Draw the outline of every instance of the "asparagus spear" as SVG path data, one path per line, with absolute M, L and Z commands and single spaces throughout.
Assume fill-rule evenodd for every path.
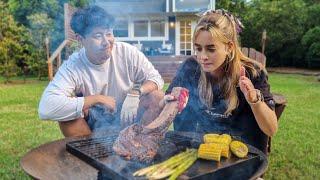
M 155 176 L 155 177 L 160 176 L 164 176 L 165 174 L 169 174 L 168 175 L 164 177 L 166 177 L 173 173 L 173 168 L 179 165 L 181 161 L 182 161 L 193 154 L 195 154 L 196 150 L 194 149 L 187 149 L 186 151 L 178 154 L 159 164 L 156 164 L 139 170 L 134 173 L 133 172 L 133 176 L 140 176 L 147 175 L 148 177 Z
M 155 169 L 160 165 L 158 163 L 157 165 L 153 165 L 139 170 L 133 173 L 133 176 L 142 176 Z
M 197 160 L 197 156 L 195 155 L 192 156 L 192 157 L 180 165 L 176 168 L 174 173 L 169 177 L 169 180 L 174 180 L 181 174 L 186 170 Z
M 158 170 L 149 176 L 146 176 L 150 179 L 159 179 L 164 178 L 168 176 L 169 176 L 174 173 L 181 164 L 181 162 L 186 162 L 192 160 L 197 153 L 196 150 L 193 150 L 185 156 L 179 159 L 176 159 L 175 163 L 168 166 L 162 166 L 165 168 L 161 169 L 159 167 L 159 170 Z
M 167 175 L 168 171 L 172 170 L 177 166 L 179 165 L 181 161 L 182 161 L 191 155 L 192 152 L 188 150 L 185 152 L 184 152 L 172 157 L 169 159 L 161 163 L 160 163 L 158 167 L 152 171 L 150 171 L 145 175 L 149 178 L 153 177 L 154 176 L 162 176 L 162 172 L 164 171 Z M 169 173 L 168 177 L 170 175 Z

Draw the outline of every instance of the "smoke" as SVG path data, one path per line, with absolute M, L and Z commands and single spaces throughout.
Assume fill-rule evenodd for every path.
M 96 132 L 111 131 L 119 131 L 120 129 L 120 122 L 119 113 L 117 112 L 112 112 L 105 106 L 101 104 L 96 104 L 89 109 L 89 112 L 87 122 L 90 128 L 93 132 L 98 131 Z

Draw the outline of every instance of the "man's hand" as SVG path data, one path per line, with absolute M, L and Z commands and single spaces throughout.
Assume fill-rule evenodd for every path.
M 134 123 L 135 119 L 137 116 L 137 112 L 140 100 L 139 97 L 140 97 L 139 94 L 129 93 L 128 93 L 125 99 L 121 109 L 121 127 L 124 128 Z
M 86 96 L 83 108 L 83 112 L 84 112 L 86 116 L 87 113 L 89 108 L 94 105 L 98 103 L 102 104 L 112 111 L 115 111 L 116 106 L 116 102 L 114 98 L 110 96 L 98 95 L 94 95 L 90 96 Z

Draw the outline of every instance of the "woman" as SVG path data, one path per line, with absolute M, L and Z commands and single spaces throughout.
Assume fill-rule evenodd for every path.
M 241 30 L 241 22 L 231 14 L 222 9 L 205 13 L 199 21 L 195 29 L 193 37 L 193 41 L 195 52 L 195 58 L 189 58 L 182 64 L 165 94 L 170 93 L 173 87 L 180 86 L 189 89 L 190 93 L 190 97 L 187 106 L 181 114 L 177 116 L 174 122 L 174 129 L 180 131 L 190 131 L 200 133 L 207 133 L 212 132 L 223 133 L 227 133 L 266 152 L 268 138 L 274 135 L 278 128 L 276 115 L 274 111 L 274 103 L 267 80 L 267 75 L 265 69 L 259 64 L 245 56 L 241 51 L 238 44 L 237 31 Z

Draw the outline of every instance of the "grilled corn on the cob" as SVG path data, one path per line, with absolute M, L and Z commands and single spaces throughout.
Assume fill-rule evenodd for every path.
M 225 144 L 229 145 L 231 141 L 232 140 L 230 135 L 226 134 L 219 135 L 217 134 L 206 134 L 203 136 L 204 142 L 205 143 L 212 143 Z
M 229 145 L 225 144 L 221 144 L 222 148 L 221 156 L 227 158 L 231 157 L 230 156 L 230 150 Z
M 228 134 L 223 134 L 221 135 L 220 136 L 221 141 L 220 139 L 220 141 L 225 144 L 229 145 L 231 143 L 232 139 L 230 135 Z
M 220 136 L 219 134 L 218 134 L 205 134 L 203 137 L 204 143 L 214 143 L 220 141 L 218 140 Z
M 237 157 L 242 158 L 246 156 L 247 156 L 248 152 L 248 147 L 243 143 L 239 141 L 232 141 L 230 144 L 230 148 L 233 154 L 235 154 Z
M 220 161 L 222 149 L 222 146 L 219 144 L 213 143 L 209 143 L 211 144 L 201 144 L 198 150 L 198 157 L 204 159 L 211 160 Z

